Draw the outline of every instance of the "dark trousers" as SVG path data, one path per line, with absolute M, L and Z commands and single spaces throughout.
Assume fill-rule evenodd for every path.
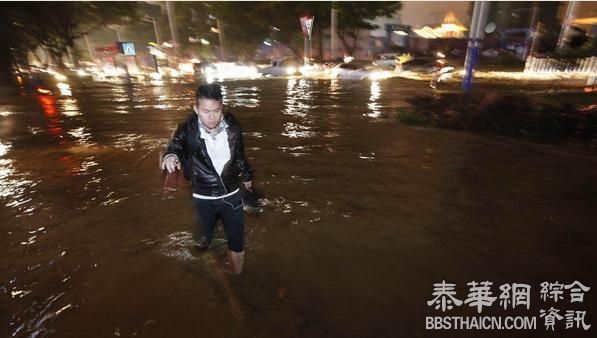
M 244 241 L 244 225 L 243 202 L 241 192 L 237 193 L 229 197 L 212 200 L 193 198 L 194 209 L 195 213 L 195 231 L 194 236 L 195 240 L 200 240 L 203 236 L 208 242 L 212 241 L 216 222 L 220 218 L 222 219 L 229 249 L 235 252 L 239 252 L 243 251 Z

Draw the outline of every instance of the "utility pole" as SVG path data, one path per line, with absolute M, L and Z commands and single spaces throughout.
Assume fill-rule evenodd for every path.
M 564 19 L 558 41 L 557 47 L 559 48 L 563 48 L 567 40 L 567 38 L 569 31 L 571 21 L 574 20 L 574 17 L 576 5 L 576 1 L 570 1 L 568 4 L 567 10 Z
M 157 46 L 161 46 L 161 38 L 159 30 L 156 22 L 155 17 L 151 16 L 150 16 L 154 29 L 155 36 L 156 38 L 156 43 L 159 45 Z
M 142 20 L 147 22 L 151 22 L 153 26 L 155 35 L 156 43 L 158 46 L 161 46 L 162 41 L 159 29 L 156 22 L 155 17 L 150 15 L 146 15 Z
M 171 34 L 172 39 L 174 47 L 174 55 L 176 59 L 176 64 L 179 53 L 179 49 L 178 36 L 175 23 L 175 19 L 174 14 L 175 16 L 174 7 L 174 2 L 172 1 L 167 1 L 166 4 L 168 18 Z
M 337 28 L 337 11 L 332 5 L 331 14 L 331 29 L 330 36 L 331 52 L 331 56 L 332 60 L 336 60 L 336 50 Z
M 224 39 L 224 35 L 221 22 L 220 19 L 217 19 L 216 21 L 218 33 L 220 48 L 220 57 L 222 61 L 225 61 Z
M 300 17 L 301 28 L 303 32 L 304 38 L 304 64 L 306 67 L 309 63 L 310 55 L 311 53 L 309 49 L 311 41 L 311 34 L 313 26 L 314 18 L 312 15 L 307 14 Z
M 524 57 L 525 61 L 531 55 L 533 46 L 536 42 L 535 38 L 538 34 L 539 23 L 537 21 L 537 16 L 539 9 L 537 1 L 533 1 L 532 15 L 529 27 L 529 32 L 525 46 L 526 48 Z
M 485 31 L 485 27 L 487 20 L 490 5 L 488 1 L 475 1 L 469 34 L 469 38 L 467 52 L 465 62 L 465 74 L 463 80 L 462 87 L 466 92 L 472 88 L 473 72 L 481 49 Z
M 534 56 L 536 53 L 537 49 L 539 45 L 539 40 L 543 33 L 543 24 L 540 22 L 538 22 L 535 30 L 533 35 L 532 44 L 531 44 L 528 56 Z
M 90 58 L 90 59 L 93 63 L 94 59 L 94 55 L 92 47 L 90 41 L 87 34 L 83 37 L 85 38 L 86 46 L 87 47 Z

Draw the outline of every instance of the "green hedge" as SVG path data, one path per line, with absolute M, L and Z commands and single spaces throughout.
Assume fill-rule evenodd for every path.
M 577 108 L 568 102 L 563 102 L 556 105 L 539 102 L 525 95 L 519 94 L 508 94 L 502 95 L 494 93 L 479 94 L 465 93 L 456 93 L 437 96 L 426 95 L 413 97 L 407 100 L 411 107 L 398 110 L 396 118 L 403 123 L 413 125 L 427 125 L 436 127 L 479 132 L 489 132 L 512 137 L 523 138 L 542 143 L 554 143 L 572 140 L 593 144 L 597 142 L 597 105 L 593 105 L 583 108 Z

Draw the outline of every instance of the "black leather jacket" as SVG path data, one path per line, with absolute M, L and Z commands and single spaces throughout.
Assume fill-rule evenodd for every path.
M 172 154 L 177 155 L 183 166 L 185 177 L 191 181 L 194 193 L 206 196 L 222 196 L 239 188 L 239 178 L 244 182 L 252 181 L 252 170 L 245 158 L 242 131 L 239 123 L 230 112 L 224 112 L 224 120 L 228 125 L 227 132 L 231 156 L 230 161 L 225 164 L 220 177 L 213 165 L 206 148 L 205 141 L 200 137 L 200 133 L 197 114 L 193 113 L 182 123 L 175 130 L 165 152 L 165 156 Z

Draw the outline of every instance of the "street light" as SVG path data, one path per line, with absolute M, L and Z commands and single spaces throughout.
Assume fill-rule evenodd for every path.
M 153 16 L 145 15 L 145 16 L 142 20 L 147 22 L 151 22 L 153 25 L 156 42 L 159 45 L 161 45 L 161 40 L 159 30 L 154 17 Z

